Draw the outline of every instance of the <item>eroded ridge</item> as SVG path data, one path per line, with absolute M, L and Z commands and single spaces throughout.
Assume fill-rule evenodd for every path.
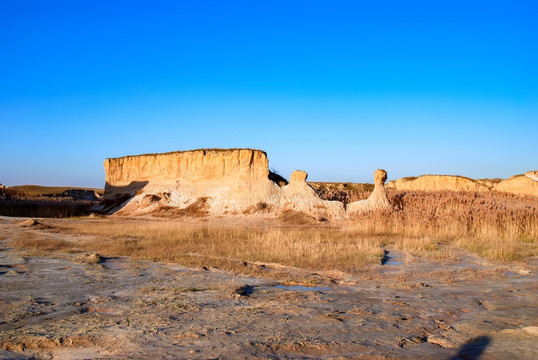
M 248 214 L 260 213 L 277 216 L 298 212 L 309 216 L 317 220 L 331 220 L 347 218 L 345 205 L 339 201 L 330 201 L 321 199 L 306 181 L 308 175 L 305 171 L 297 170 L 291 174 L 290 182 L 274 180 L 278 177 L 269 171 L 267 155 L 262 150 L 242 149 L 210 149 L 157 154 L 130 156 L 105 160 L 106 182 L 104 199 L 96 209 L 106 213 L 115 213 L 127 215 L 138 215 L 151 213 L 173 215 L 189 214 L 194 216 L 203 215 Z M 391 207 L 383 185 L 386 179 L 386 172 L 379 169 L 376 173 L 376 188 L 364 206 L 365 210 Z M 353 214 L 363 205 L 351 205 Z

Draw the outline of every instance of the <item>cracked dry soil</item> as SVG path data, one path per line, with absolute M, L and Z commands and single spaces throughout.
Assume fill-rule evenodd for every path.
M 406 358 L 443 359 L 538 359 L 537 258 L 516 265 L 478 262 L 463 266 L 424 261 L 400 264 L 397 271 L 387 271 L 387 266 L 376 266 L 359 275 L 328 281 L 327 286 L 309 287 L 280 286 L 273 280 L 231 274 L 217 269 L 190 269 L 178 265 L 120 258 L 107 259 L 100 265 L 80 263 L 80 255 L 51 252 L 38 256 L 10 246 L 9 240 L 26 232 L 48 231 L 18 227 L 8 218 L 0 218 L 0 359 L 137 359 L 141 358 L 186 359 L 378 359 Z

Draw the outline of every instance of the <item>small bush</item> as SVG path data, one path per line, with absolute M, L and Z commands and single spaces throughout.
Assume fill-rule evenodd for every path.
M 319 222 L 314 217 L 307 214 L 299 211 L 290 210 L 281 213 L 279 217 L 280 220 L 289 224 L 298 225 L 313 225 Z
M 12 199 L 8 200 L 0 200 L 0 215 L 6 216 L 23 217 L 59 218 L 90 215 L 92 212 L 92 208 L 98 203 L 91 201 L 81 201 L 47 198 L 41 199 L 37 198 L 33 199 Z

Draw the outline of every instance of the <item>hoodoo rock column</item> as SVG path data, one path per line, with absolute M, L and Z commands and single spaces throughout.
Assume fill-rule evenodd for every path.
M 391 209 L 391 204 L 386 193 L 385 187 L 384 185 L 387 179 L 387 172 L 381 169 L 377 169 L 374 174 L 374 189 L 371 195 L 365 200 L 356 201 L 351 203 L 347 205 L 347 214 L 358 214 L 362 212 L 380 209 Z

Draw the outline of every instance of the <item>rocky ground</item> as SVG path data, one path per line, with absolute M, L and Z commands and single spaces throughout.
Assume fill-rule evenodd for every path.
M 71 241 L 80 241 L 79 237 L 42 228 L 16 226 L 22 219 L 0 217 L 0 359 L 75 359 L 92 358 L 115 359 L 133 358 L 238 359 L 306 359 L 311 358 L 334 359 L 420 358 L 433 359 L 538 359 L 538 283 L 537 279 L 538 259 L 534 258 L 518 263 L 492 263 L 468 255 L 459 263 L 441 263 L 408 258 L 391 250 L 387 263 L 366 269 L 358 275 L 327 279 L 323 287 L 292 286 L 265 279 L 232 274 L 213 268 L 190 269 L 178 265 L 120 258 L 94 258 L 59 252 L 38 253 L 13 248 L 10 243 L 12 239 L 38 232 Z

